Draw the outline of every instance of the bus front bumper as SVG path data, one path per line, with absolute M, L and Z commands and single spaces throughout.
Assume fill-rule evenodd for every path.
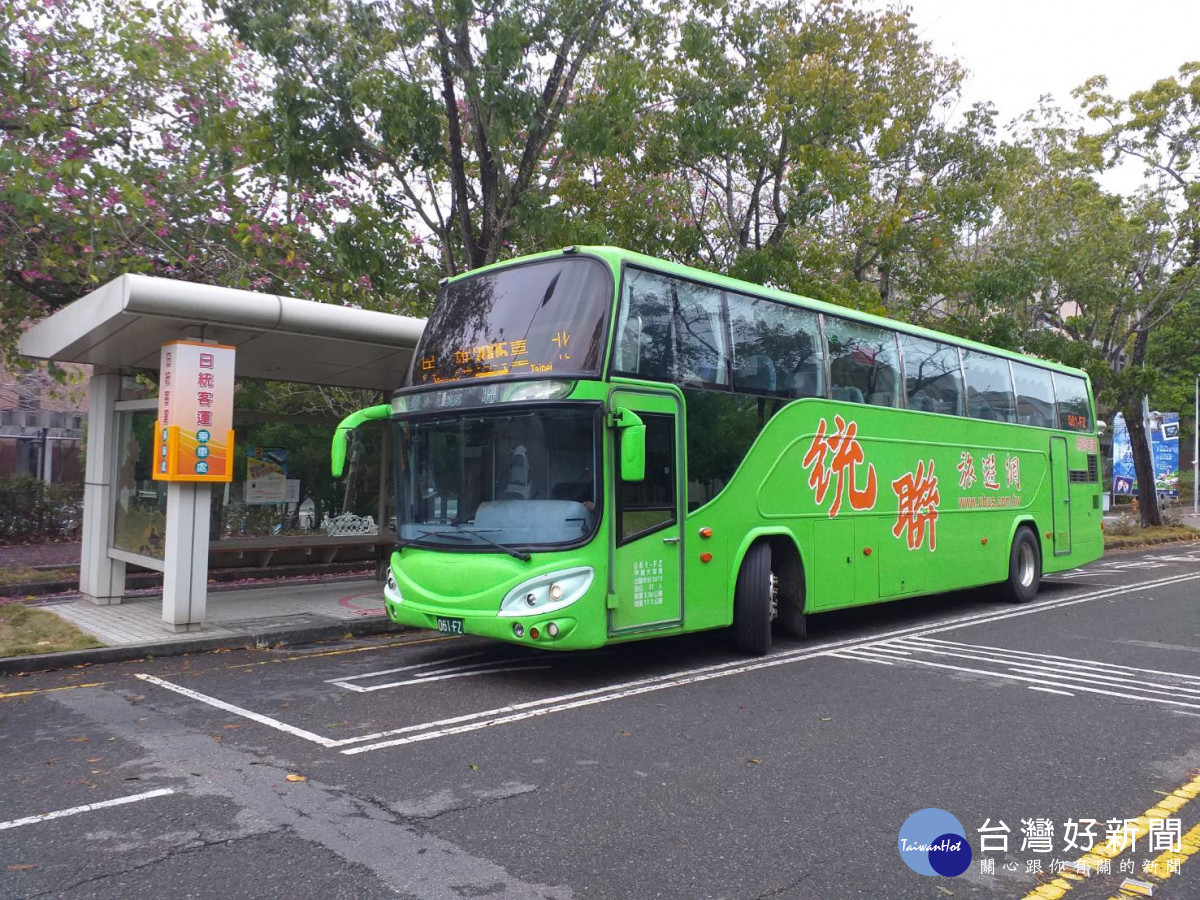
M 432 630 L 447 635 L 473 635 L 548 649 L 580 649 L 597 645 L 580 641 L 577 634 L 577 621 L 573 616 L 552 614 L 517 618 L 490 615 L 452 614 L 448 611 L 420 608 L 411 601 L 396 602 L 389 598 L 384 601 L 388 616 L 395 623 L 407 626 Z
M 526 610 L 513 603 L 496 601 L 496 611 L 465 608 L 457 604 L 429 602 L 407 583 L 402 591 L 390 569 L 384 591 L 385 607 L 390 619 L 397 624 L 436 631 L 446 635 L 471 635 L 548 649 L 564 650 L 594 648 L 604 644 L 603 636 L 587 635 L 588 629 L 579 627 L 577 608 L 585 605 L 584 595 L 590 592 L 592 570 L 588 569 L 587 585 L 583 586 L 577 599 L 564 607 Z M 527 582 L 509 590 L 510 601 L 514 592 L 523 594 L 529 586 Z M 549 582 L 557 579 L 538 576 L 535 581 Z M 569 576 L 570 572 L 555 573 Z

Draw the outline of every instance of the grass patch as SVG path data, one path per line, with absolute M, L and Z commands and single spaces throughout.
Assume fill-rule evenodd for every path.
M 1104 537 L 1105 549 L 1119 549 L 1180 540 L 1200 539 L 1200 531 L 1183 525 L 1167 525 L 1144 528 L 1126 518 L 1115 526 L 1106 526 Z
M 7 586 L 17 584 L 58 582 L 65 581 L 77 581 L 79 574 L 78 567 L 36 568 L 20 564 L 5 566 L 0 566 L 0 586 Z
M 39 654 L 67 650 L 84 649 L 103 646 L 99 641 L 52 613 L 17 602 L 0 604 L 0 657 Z

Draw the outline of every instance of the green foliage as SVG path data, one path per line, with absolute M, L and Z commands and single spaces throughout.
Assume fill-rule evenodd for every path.
M 370 182 L 358 175 L 337 176 L 328 153 L 295 141 L 276 151 L 290 125 L 309 119 L 304 109 L 280 116 L 269 106 L 262 63 L 188 6 L 145 2 L 15 0 L 0 12 L 0 295 L 6 312 L 0 327 L 0 350 L 12 345 L 25 318 L 50 313 L 121 273 L 138 272 L 390 309 L 419 307 L 423 296 L 413 288 L 431 281 L 426 254 L 395 238 L 395 213 L 372 201 Z M 301 188 L 292 176 L 302 161 L 311 177 Z
M 28 475 L 0 476 L 0 542 L 23 542 L 77 537 L 82 520 L 82 485 L 49 485 Z
M 482 6 L 469 2 L 381 2 L 370 6 L 342 0 L 225 0 L 220 5 L 233 32 L 264 57 L 273 75 L 275 123 L 270 139 L 288 177 L 304 185 L 320 183 L 328 171 L 352 174 L 370 185 L 373 202 L 396 231 L 419 222 L 425 234 L 408 236 L 415 245 L 430 239 L 442 268 L 448 274 L 494 262 L 516 246 L 528 251 L 529 222 L 537 222 L 559 174 L 577 147 L 593 152 L 615 153 L 620 141 L 622 110 L 627 128 L 635 89 L 599 91 L 594 73 L 617 74 L 616 61 L 632 62 L 628 54 L 652 13 L 638 3 L 605 0 L 593 5 L 559 0 L 504 0 Z M 636 73 L 621 80 L 637 82 Z
M 0 605 L 0 657 L 17 656 L 104 646 L 93 637 L 51 612 L 32 607 L 20 602 L 12 602 Z

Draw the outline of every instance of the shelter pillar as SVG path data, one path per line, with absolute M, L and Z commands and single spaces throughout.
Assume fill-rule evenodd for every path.
M 89 385 L 89 406 L 80 574 L 80 592 L 93 603 L 100 605 L 119 604 L 125 591 L 126 563 L 110 558 L 107 551 L 112 538 L 116 499 L 118 439 L 115 405 L 119 397 L 121 375 L 110 369 L 96 367 Z
M 210 483 L 170 482 L 167 488 L 166 530 L 162 617 L 167 626 L 178 632 L 199 630 L 205 620 L 206 604 L 211 500 L 211 487 Z

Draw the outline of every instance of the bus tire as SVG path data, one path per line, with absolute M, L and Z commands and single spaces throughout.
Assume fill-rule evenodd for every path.
M 766 541 L 759 541 L 752 546 L 743 560 L 737 579 L 734 602 L 733 631 L 736 648 L 741 652 L 758 656 L 765 655 L 771 647 L 771 630 L 774 604 L 772 594 L 774 589 L 771 566 L 771 547 Z
M 1014 603 L 1027 603 L 1034 599 L 1038 591 L 1041 575 L 1041 550 L 1037 539 L 1032 529 L 1027 526 L 1022 526 L 1017 529 L 1011 548 L 1007 580 L 1004 587 L 1005 598 Z

